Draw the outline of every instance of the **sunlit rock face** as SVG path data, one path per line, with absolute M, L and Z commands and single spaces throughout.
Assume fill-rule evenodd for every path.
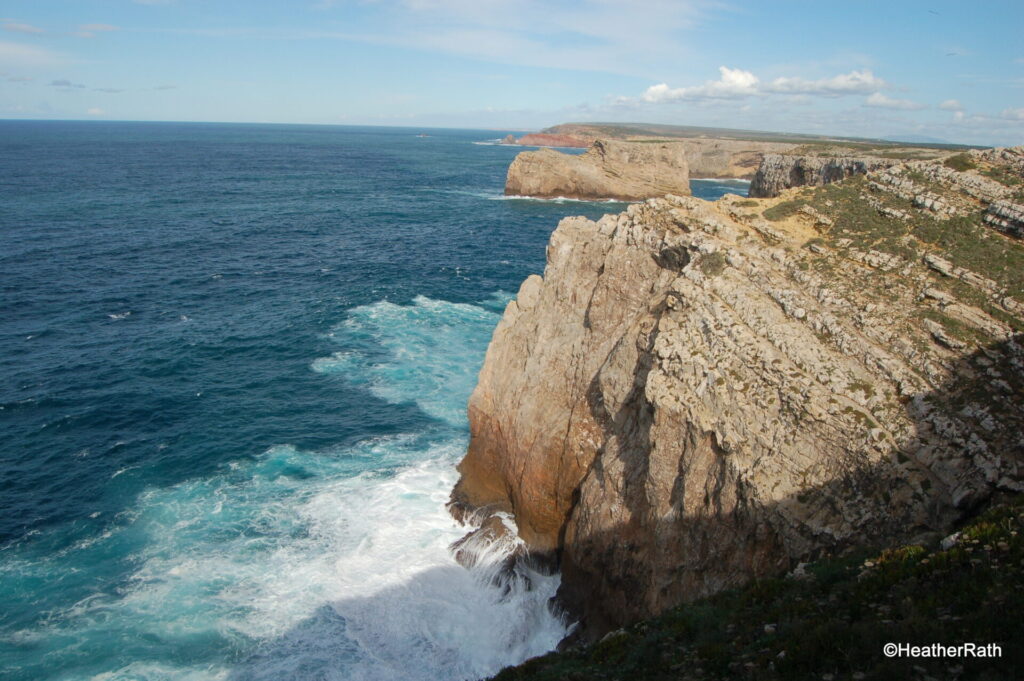
M 508 171 L 505 190 L 506 195 L 600 199 L 636 200 L 673 194 L 690 194 L 688 168 L 685 144 L 677 142 L 625 142 L 613 140 L 597 140 L 583 155 L 570 155 L 547 149 L 521 153 L 513 161 Z

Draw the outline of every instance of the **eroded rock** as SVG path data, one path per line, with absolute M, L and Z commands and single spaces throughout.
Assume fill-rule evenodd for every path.
M 505 189 L 505 195 L 602 199 L 638 200 L 671 194 L 686 195 L 690 193 L 688 164 L 684 144 L 677 142 L 659 142 L 645 143 L 610 140 L 596 140 L 585 154 L 579 155 L 568 155 L 549 149 L 520 153 L 514 160 L 508 170 Z

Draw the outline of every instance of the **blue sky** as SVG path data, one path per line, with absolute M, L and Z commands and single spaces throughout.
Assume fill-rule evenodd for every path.
M 279 122 L 533 129 L 568 121 L 639 121 L 862 136 L 915 136 L 978 144 L 1023 144 L 1024 132 L 1024 1 L 761 2 L 693 0 L 572 1 L 496 0 L 220 0 L 6 0 L 0 8 L 0 118 Z

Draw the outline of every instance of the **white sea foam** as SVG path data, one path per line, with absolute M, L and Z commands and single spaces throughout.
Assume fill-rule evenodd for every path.
M 489 197 L 492 200 L 504 200 L 531 201 L 555 203 L 612 203 L 625 204 L 634 202 L 611 198 L 603 198 L 583 199 L 560 196 L 554 197 L 538 197 L 523 195 L 493 195 Z
M 411 305 L 399 305 L 385 301 L 352 309 L 344 322 L 333 329 L 330 336 L 345 348 L 329 356 L 314 360 L 310 368 L 320 373 L 339 374 L 355 384 L 367 384 L 373 394 L 391 403 L 415 403 L 427 414 L 456 426 L 466 426 L 466 400 L 475 384 L 476 376 L 493 329 L 499 318 L 496 313 L 475 305 L 455 303 L 418 296 Z
M 461 438 L 425 446 L 415 437 L 376 439 L 347 450 L 309 453 L 290 446 L 275 447 L 239 470 L 146 493 L 140 500 L 133 529 L 145 532 L 148 542 L 133 558 L 140 566 L 119 598 L 98 594 L 79 603 L 61 619 L 89 628 L 88 635 L 117 638 L 123 628 L 181 645 L 215 634 L 257 643 L 254 653 L 238 667 L 209 669 L 215 678 L 263 680 L 321 678 L 388 681 L 478 678 L 553 648 L 567 629 L 547 608 L 557 588 L 559 577 L 529 574 L 530 584 L 514 581 L 506 592 L 492 584 L 498 564 L 517 544 L 477 545 L 479 563 L 470 571 L 455 563 L 448 546 L 466 531 L 455 524 L 443 507 L 456 477 L 454 464 L 466 444 Z M 133 666 L 96 678 L 195 678 L 195 670 L 182 669 L 140 677 Z M 352 477 L 344 473 L 369 461 L 380 465 Z
M 494 582 L 504 559 L 519 546 L 517 538 L 471 544 L 478 562 L 469 570 L 456 563 L 448 547 L 467 531 L 452 520 L 444 505 L 457 476 L 455 464 L 466 448 L 464 408 L 497 315 L 477 306 L 418 298 L 409 306 L 381 302 L 355 309 L 332 334 L 346 349 L 317 370 L 332 372 L 342 365 L 350 379 L 395 402 L 414 402 L 439 419 L 436 428 L 316 451 L 280 444 L 255 457 L 233 461 L 214 474 L 143 492 L 130 510 L 97 536 L 56 553 L 47 562 L 9 560 L 0 565 L 0 578 L 62 579 L 68 565 L 130 549 L 131 576 L 116 589 L 100 589 L 17 636 L 49 648 L 49 656 L 89 655 L 90 667 L 59 678 L 105 681 L 151 680 L 294 681 L 333 679 L 352 681 L 427 681 L 480 678 L 553 648 L 566 632 L 566 625 L 547 608 L 560 578 L 527 571 L 498 588 Z M 509 296 L 498 292 L 489 303 L 498 304 Z M 85 551 L 91 558 L 79 562 L 75 556 Z

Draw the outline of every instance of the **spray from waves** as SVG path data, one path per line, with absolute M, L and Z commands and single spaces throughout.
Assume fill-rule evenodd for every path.
M 456 477 L 455 464 L 467 445 L 464 421 L 453 419 L 420 432 L 367 440 L 357 445 L 314 451 L 281 444 L 256 457 L 235 461 L 214 475 L 144 492 L 127 514 L 102 533 L 44 561 L 6 557 L 0 564 L 3 584 L 59 582 L 74 567 L 103 565 L 109 556 L 125 555 L 132 568 L 122 582 L 96 591 L 1 642 L 25 653 L 12 658 L 15 678 L 94 679 L 103 681 L 210 679 L 233 681 L 336 679 L 359 681 L 476 679 L 553 648 L 566 632 L 566 625 L 546 605 L 558 588 L 558 576 L 523 571 L 495 586 L 507 557 L 520 548 L 518 538 L 469 545 L 476 564 L 469 570 L 456 563 L 448 547 L 465 533 L 443 508 Z M 334 334 L 347 351 L 349 377 L 401 402 L 410 400 L 428 383 L 422 371 L 450 388 L 423 399 L 423 405 L 445 416 L 463 408 L 497 315 L 481 308 L 422 298 L 405 307 L 382 302 L 355 309 Z

